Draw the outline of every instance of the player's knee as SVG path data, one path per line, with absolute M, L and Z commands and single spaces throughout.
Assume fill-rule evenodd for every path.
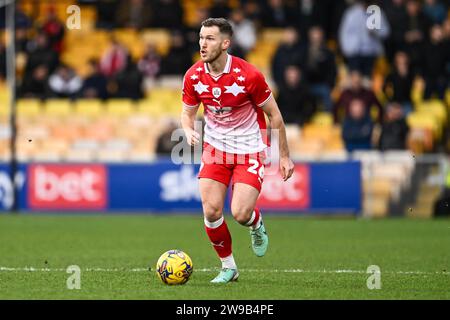
M 212 204 L 207 202 L 203 202 L 203 210 L 205 218 L 209 221 L 212 222 L 216 221 L 221 218 L 223 214 L 223 210 L 220 206 Z
M 237 208 L 232 208 L 232 214 L 236 221 L 241 224 L 244 225 L 250 220 L 253 209 L 254 208 L 250 208 L 241 207 Z

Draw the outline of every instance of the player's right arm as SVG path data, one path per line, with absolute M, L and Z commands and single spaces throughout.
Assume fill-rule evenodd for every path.
M 195 130 L 195 121 L 200 102 L 198 97 L 193 89 L 193 85 L 190 80 L 191 80 L 188 75 L 190 70 L 185 74 L 183 81 L 182 95 L 183 105 L 183 110 L 181 114 L 181 124 L 187 139 L 188 144 L 192 146 L 198 144 L 200 140 L 200 135 Z
M 198 132 L 195 131 L 194 125 L 196 117 L 196 116 L 199 106 L 194 107 L 190 106 L 183 105 L 183 110 L 181 116 L 181 123 L 187 139 L 187 142 L 192 146 L 198 144 L 200 140 L 200 136 Z

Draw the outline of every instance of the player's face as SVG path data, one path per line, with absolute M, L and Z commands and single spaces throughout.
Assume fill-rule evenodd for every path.
M 229 40 L 225 36 L 221 34 L 219 29 L 216 25 L 211 27 L 202 27 L 200 31 L 199 39 L 200 51 L 200 56 L 203 62 L 210 63 L 214 61 L 227 49 L 229 44 Z

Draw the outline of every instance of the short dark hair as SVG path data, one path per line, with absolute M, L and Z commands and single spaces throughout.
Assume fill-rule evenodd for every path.
M 222 34 L 227 34 L 231 38 L 233 35 L 233 29 L 230 23 L 226 19 L 222 18 L 209 18 L 205 20 L 200 24 L 204 27 L 208 27 L 217 26 Z

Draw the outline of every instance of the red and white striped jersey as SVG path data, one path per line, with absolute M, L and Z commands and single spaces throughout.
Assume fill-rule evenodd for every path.
M 266 125 L 264 114 L 261 108 L 272 96 L 271 90 L 267 84 L 262 73 L 249 63 L 235 56 L 228 55 L 226 64 L 223 73 L 215 77 L 210 74 L 206 63 L 199 61 L 192 66 L 184 75 L 183 83 L 182 98 L 185 108 L 197 107 L 201 102 L 204 106 L 205 126 L 205 141 L 217 149 L 225 152 L 239 154 L 249 154 L 263 151 L 267 146 L 265 129 Z

